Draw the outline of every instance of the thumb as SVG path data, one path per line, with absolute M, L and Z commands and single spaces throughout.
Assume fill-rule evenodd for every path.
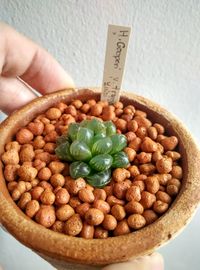
M 158 253 L 153 253 L 153 254 L 149 256 L 145 256 L 134 260 L 122 263 L 113 264 L 105 267 L 101 270 L 122 270 L 120 269 L 127 270 L 164 270 L 164 264 L 163 257 Z

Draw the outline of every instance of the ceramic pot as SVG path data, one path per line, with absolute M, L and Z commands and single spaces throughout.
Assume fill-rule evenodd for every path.
M 72 237 L 49 230 L 31 220 L 20 210 L 12 199 L 7 189 L 2 170 L 3 165 L 0 161 L 0 221 L 6 230 L 22 243 L 33 250 L 58 269 L 99 269 L 100 266 L 123 261 L 150 253 L 176 236 L 186 225 L 191 219 L 197 208 L 200 198 L 200 152 L 191 135 L 182 123 L 173 115 L 155 103 L 142 97 L 124 92 L 121 95 L 121 100 L 125 105 L 131 104 L 142 110 L 146 111 L 150 119 L 165 126 L 166 130 L 169 134 L 177 136 L 179 140 L 179 150 L 182 155 L 182 163 L 184 175 L 180 192 L 168 211 L 155 222 L 135 232 L 122 236 L 112 237 L 105 239 L 92 239 L 90 240 L 76 237 Z M 19 128 L 29 123 L 33 118 L 42 113 L 57 102 L 62 101 L 66 102 L 77 98 L 85 101 L 92 98 L 97 99 L 101 96 L 96 88 L 89 89 L 69 89 L 56 92 L 36 99 L 11 115 L 0 126 L 0 154 L 4 153 L 4 145 L 11 140 Z

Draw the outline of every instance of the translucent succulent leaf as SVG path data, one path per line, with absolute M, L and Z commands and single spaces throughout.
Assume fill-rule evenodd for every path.
M 112 136 L 112 135 L 116 134 L 116 127 L 113 123 L 112 121 L 108 121 L 104 122 L 104 124 L 106 128 L 106 135 L 108 136 Z
M 112 167 L 115 168 L 122 168 L 127 167 L 128 163 L 129 165 L 129 160 L 127 154 L 125 152 L 121 151 L 122 152 L 119 152 L 113 155 L 113 160 Z
M 87 176 L 86 179 L 89 184 L 95 187 L 101 188 L 103 187 L 111 181 L 111 170 L 109 169 L 104 171 L 96 173 L 95 173 L 92 175 Z
M 72 163 L 71 162 L 69 169 L 69 170 L 71 177 L 75 179 L 79 177 L 85 177 L 90 174 L 91 170 L 89 166 L 85 163 L 81 161 L 76 161 Z
M 58 145 L 59 145 L 68 141 L 68 142 L 72 142 L 71 141 L 68 135 L 69 134 L 63 134 L 63 135 L 57 138 L 56 143 Z
M 112 142 L 110 138 L 111 137 L 106 137 L 104 138 L 99 140 L 94 143 L 92 147 L 92 153 L 93 155 L 106 154 L 110 152 L 112 148 Z
M 94 134 L 94 132 L 90 129 L 82 127 L 80 127 L 80 129 L 78 131 L 77 136 L 77 140 L 78 140 L 82 142 L 84 142 L 89 146 L 91 145 L 93 140 Z
M 75 160 L 86 161 L 84 160 L 89 160 L 91 157 L 91 153 L 89 148 L 86 143 L 78 141 L 79 140 L 75 140 L 71 145 L 70 148 L 70 152 L 72 156 Z
M 96 135 L 93 137 L 93 144 L 97 141 L 106 137 L 106 134 L 104 133 L 100 133 Z
M 106 128 L 104 124 L 104 123 L 99 120 L 95 118 L 92 119 L 92 120 L 88 122 L 87 127 L 88 128 L 94 131 L 95 134 L 104 133 L 106 133 Z
M 109 169 L 111 167 L 113 159 L 111 155 L 107 154 L 102 154 L 98 155 L 94 157 L 90 160 L 89 164 L 91 167 L 93 169 L 97 171 L 103 171 Z
M 121 134 L 116 134 L 110 137 L 112 142 L 112 149 L 110 153 L 110 154 L 114 154 L 120 151 L 126 147 L 127 145 L 127 140 L 125 136 Z
M 76 140 L 77 139 L 77 135 L 79 128 L 80 130 L 80 125 L 77 123 L 71 123 L 69 126 L 68 130 L 68 134 L 72 141 Z
M 80 126 L 83 127 L 87 127 L 87 126 L 90 121 L 88 120 L 82 120 L 84 121 L 80 122 Z
M 67 141 L 57 146 L 55 150 L 56 155 L 62 160 L 71 161 L 73 161 L 73 157 L 71 156 L 70 149 L 70 143 Z

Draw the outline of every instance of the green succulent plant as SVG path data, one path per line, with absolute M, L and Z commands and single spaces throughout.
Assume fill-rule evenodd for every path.
M 70 123 L 67 134 L 60 136 L 57 140 L 57 146 L 55 150 L 57 156 L 62 160 L 70 162 L 70 167 L 69 169 L 71 177 L 75 179 L 79 177 L 85 178 L 90 185 L 101 188 L 110 182 L 111 178 L 111 172 L 112 168 L 121 168 L 126 167 L 129 163 L 128 157 L 123 150 L 127 145 L 127 140 L 124 135 L 116 133 L 116 128 L 112 121 L 102 122 L 94 117 L 92 120 L 84 120 L 80 123 Z

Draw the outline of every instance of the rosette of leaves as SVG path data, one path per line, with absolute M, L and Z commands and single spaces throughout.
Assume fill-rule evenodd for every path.
M 127 140 L 124 135 L 116 133 L 116 128 L 112 121 L 102 122 L 94 117 L 92 120 L 85 120 L 80 123 L 70 123 L 67 134 L 63 135 L 57 139 L 57 146 L 55 150 L 57 156 L 62 160 L 70 162 L 70 176 L 75 179 L 79 177 L 85 178 L 89 184 L 95 187 L 102 187 L 109 183 L 111 179 L 111 170 L 114 168 L 125 168 L 129 163 L 128 157 L 123 150 L 127 145 Z

